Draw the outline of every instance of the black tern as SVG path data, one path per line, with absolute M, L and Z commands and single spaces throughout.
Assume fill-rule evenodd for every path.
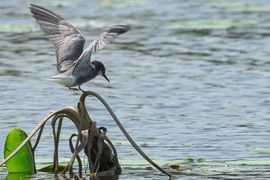
M 106 69 L 102 62 L 95 60 L 91 61 L 91 54 L 98 51 L 102 49 L 114 39 L 119 35 L 124 33 L 128 31 L 131 27 L 124 25 L 116 25 L 112 27 L 106 29 L 93 41 L 84 49 L 85 39 L 79 30 L 74 26 L 66 21 L 60 16 L 53 12 L 47 9 L 37 5 L 31 4 L 30 6 L 30 10 L 37 23 L 45 34 L 49 40 L 54 46 L 56 51 L 57 63 L 57 68 L 58 74 L 50 77 L 50 79 L 67 87 L 70 88 L 77 86 L 83 91 L 80 86 L 81 84 L 85 83 L 99 75 L 103 76 L 108 82 L 110 82 L 105 73 Z

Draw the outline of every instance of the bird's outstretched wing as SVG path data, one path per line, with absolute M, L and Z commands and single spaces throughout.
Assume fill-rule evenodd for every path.
M 53 44 L 56 50 L 57 62 L 57 68 L 58 72 L 64 72 L 68 70 L 71 64 L 79 58 L 83 51 L 85 40 L 82 34 L 71 24 L 67 22 L 61 17 L 53 12 L 42 7 L 37 5 L 31 4 L 30 10 L 37 22 L 48 38 Z
M 80 69 L 86 66 L 90 61 L 92 52 L 96 52 L 102 49 L 114 39 L 119 35 L 124 33 L 128 31 L 130 28 L 129 26 L 123 25 L 115 25 L 115 26 L 105 29 L 95 40 L 91 42 L 88 46 L 83 52 L 79 58 L 75 63 L 75 66 L 73 71 L 73 75 L 77 73 L 78 73 L 79 69 Z

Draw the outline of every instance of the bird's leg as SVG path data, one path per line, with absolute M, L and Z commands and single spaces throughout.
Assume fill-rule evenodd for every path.
M 79 89 L 80 90 L 84 93 L 87 92 L 82 89 L 81 88 L 81 86 L 78 87 Z
M 69 88 L 70 90 L 79 91 L 79 90 L 85 93 L 85 92 L 87 92 L 82 89 L 81 88 L 79 85 L 78 88 L 70 87 Z
M 79 91 L 81 89 L 79 88 L 68 87 L 69 89 L 75 91 Z

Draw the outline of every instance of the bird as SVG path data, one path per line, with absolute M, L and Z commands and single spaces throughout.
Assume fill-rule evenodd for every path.
M 115 25 L 111 27 L 104 29 L 96 39 L 94 40 L 84 49 L 85 39 L 81 32 L 73 25 L 67 21 L 63 18 L 52 11 L 38 5 L 30 4 L 30 11 L 32 15 L 36 22 L 49 40 L 55 47 L 57 62 L 57 68 L 58 74 L 51 76 L 49 79 L 54 81 L 67 87 L 71 89 L 77 89 L 73 87 L 75 87 L 84 92 L 81 88 L 81 85 L 89 81 L 99 75 L 103 76 L 108 82 L 110 82 L 106 74 L 106 69 L 103 63 L 97 60 L 91 60 L 92 53 L 96 53 L 102 49 L 114 39 L 119 35 L 124 33 L 130 30 L 130 26 L 126 25 Z

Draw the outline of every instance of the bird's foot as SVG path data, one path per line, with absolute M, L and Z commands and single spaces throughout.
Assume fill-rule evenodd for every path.
M 77 87 L 69 87 L 70 90 L 77 91 L 82 91 L 83 93 L 87 92 L 80 88 L 82 87 L 79 86 Z
M 81 89 L 73 87 L 68 87 L 68 89 L 75 91 L 79 91 Z

